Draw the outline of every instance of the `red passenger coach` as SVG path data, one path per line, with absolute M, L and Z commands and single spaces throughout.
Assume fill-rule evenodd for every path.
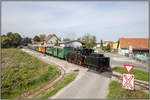
M 42 47 L 42 53 L 46 53 L 46 47 Z

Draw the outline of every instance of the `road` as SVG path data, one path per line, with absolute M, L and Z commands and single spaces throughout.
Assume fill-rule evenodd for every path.
M 106 97 L 108 93 L 108 85 L 110 81 L 110 78 L 105 76 L 104 74 L 108 74 L 107 73 L 103 73 L 103 74 L 103 75 L 99 74 L 89 71 L 85 72 L 81 72 L 73 82 L 68 85 L 68 86 L 61 90 L 55 95 L 50 99 L 57 99 L 55 98 L 61 99 L 59 98 L 64 99 L 87 99 L 85 98 L 90 99 L 88 98 L 95 99 L 106 99 Z
M 122 56 L 122 55 L 115 54 L 105 53 L 106 56 L 110 57 L 110 64 L 111 68 L 113 68 L 117 66 L 122 67 L 123 67 L 124 64 L 130 64 L 135 65 L 134 69 L 136 69 L 146 71 L 148 72 L 148 65 L 147 64 L 143 64 L 140 62 L 130 58 Z

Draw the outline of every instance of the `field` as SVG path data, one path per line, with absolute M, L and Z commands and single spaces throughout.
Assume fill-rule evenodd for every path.
M 133 69 L 130 74 L 134 74 L 136 80 L 137 79 L 138 80 L 149 81 L 149 73 L 147 72 L 135 69 Z M 127 73 L 124 67 L 116 67 L 115 66 L 114 71 L 118 72 L 122 74 Z
M 1 91 L 1 95 L 3 99 L 6 98 L 14 98 L 21 94 L 30 90 L 37 87 L 43 83 L 44 83 L 50 80 L 58 74 L 58 70 L 53 66 L 41 61 L 38 59 L 24 52 L 19 49 L 16 49 L 13 48 L 9 49 L 0 49 L 2 50 L 1 53 L 2 58 L 1 62 L 2 68 L 1 81 L 2 79 Z
M 139 90 L 127 90 L 122 88 L 122 84 L 116 81 L 112 81 L 109 85 L 109 93 L 107 97 L 107 98 L 112 99 L 148 99 L 149 98 L 149 94 L 141 91 Z

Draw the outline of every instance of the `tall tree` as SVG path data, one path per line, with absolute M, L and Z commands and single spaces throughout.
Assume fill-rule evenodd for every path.
M 55 46 L 59 46 L 59 44 L 58 40 L 56 40 L 55 45 Z
M 82 38 L 78 38 L 78 40 L 79 40 L 84 44 L 86 45 L 82 45 L 87 48 L 91 48 L 92 49 L 96 44 L 96 37 L 94 36 L 92 36 L 88 34 L 86 36 L 85 34 Z
M 40 42 L 40 37 L 36 35 L 33 39 L 34 41 L 39 42 Z
M 100 49 L 103 50 L 103 40 L 101 40 L 100 45 Z
M 2 35 L 1 38 L 1 46 L 2 48 L 6 48 L 10 47 L 10 42 L 9 38 L 5 35 Z
M 14 33 L 14 38 L 13 45 L 16 47 L 20 45 L 21 45 L 22 40 L 21 36 L 17 33 Z

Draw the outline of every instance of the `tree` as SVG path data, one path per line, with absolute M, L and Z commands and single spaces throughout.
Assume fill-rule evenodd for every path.
M 6 48 L 10 47 L 10 43 L 9 45 L 10 41 L 9 39 L 6 35 L 2 35 L 1 38 L 1 46 L 2 48 Z
M 45 34 L 40 34 L 39 38 L 40 36 L 40 41 L 43 41 L 46 36 Z
M 88 48 L 92 49 L 96 44 L 96 37 L 94 36 L 92 36 L 88 34 L 86 36 L 85 34 L 82 38 L 78 38 L 78 40 L 79 40 L 84 44 L 86 44 L 82 46 Z
M 33 39 L 34 41 L 39 42 L 40 42 L 40 37 L 36 35 Z
M 15 47 L 19 46 L 20 44 L 21 46 L 21 36 L 17 33 L 8 32 L 7 35 L 2 35 L 1 41 L 2 40 L 1 42 L 2 46 L 2 48 Z
M 7 34 L 7 38 L 8 37 L 10 42 L 9 43 L 10 47 L 13 47 L 14 45 L 15 40 L 15 36 L 12 32 L 8 32 Z
M 13 46 L 17 47 L 17 46 L 21 45 L 22 40 L 21 36 L 17 33 L 14 33 L 14 37 Z
M 59 46 L 59 43 L 57 39 L 54 45 L 56 46 Z
M 103 50 L 103 40 L 101 40 L 100 45 L 100 49 Z

